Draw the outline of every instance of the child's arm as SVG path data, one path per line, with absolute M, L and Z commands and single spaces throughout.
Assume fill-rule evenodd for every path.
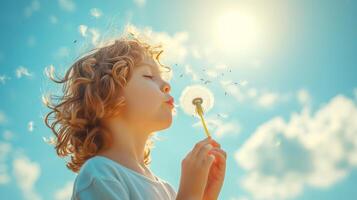
M 71 199 L 74 200 L 96 200 L 100 199 L 111 200 L 130 200 L 129 195 L 123 184 L 117 181 L 111 180 L 104 180 L 97 178 L 95 178 L 88 187 L 85 188 L 74 194 L 74 198 Z

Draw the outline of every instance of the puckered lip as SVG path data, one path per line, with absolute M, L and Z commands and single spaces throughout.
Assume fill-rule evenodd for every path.
M 164 101 L 169 104 L 174 105 L 174 98 L 172 97 L 170 97 L 168 101 Z

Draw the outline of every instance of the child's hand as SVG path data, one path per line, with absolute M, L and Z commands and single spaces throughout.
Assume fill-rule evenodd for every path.
M 215 142 L 214 147 L 214 148 L 209 151 L 209 154 L 213 154 L 215 157 L 215 159 L 213 163 L 210 168 L 208 178 L 203 197 L 203 200 L 217 200 L 224 181 L 226 166 L 226 159 L 227 155 L 225 151 L 224 150 L 220 148 L 220 144 L 214 141 Z
M 182 167 L 180 185 L 179 190 L 177 195 L 177 199 L 178 199 L 202 200 L 208 178 L 208 174 L 211 166 L 215 158 L 214 155 L 210 155 L 209 152 L 213 147 L 212 141 L 210 138 L 206 138 L 195 145 L 192 151 L 189 152 L 186 157 L 182 160 L 181 167 Z

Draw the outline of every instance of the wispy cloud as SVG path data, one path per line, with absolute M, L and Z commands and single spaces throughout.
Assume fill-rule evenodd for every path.
M 4 112 L 2 111 L 0 111 L 0 124 L 3 124 L 7 122 L 7 118 Z
M 0 82 L 1 84 L 5 84 L 6 80 L 7 80 L 11 79 L 5 75 L 0 75 Z
M 186 43 L 189 37 L 188 32 L 184 31 L 178 32 L 171 35 L 166 32 L 159 32 L 153 31 L 151 27 L 138 28 L 132 24 L 127 24 L 124 30 L 135 34 L 139 38 L 152 44 L 157 45 L 162 45 L 164 52 L 160 58 L 164 64 L 168 64 L 170 65 L 183 62 L 187 55 L 187 50 Z
M 272 119 L 260 126 L 235 154 L 235 157 L 240 166 L 248 172 L 241 182 L 241 184 L 255 199 L 286 199 L 296 197 L 303 191 L 305 186 L 312 186 L 320 188 L 326 188 L 336 183 L 348 174 L 353 168 L 357 167 L 357 126 L 357 106 L 352 100 L 342 95 L 339 95 L 330 100 L 330 102 L 321 107 L 312 115 L 309 110 L 302 109 L 301 113 L 293 113 L 287 123 L 282 117 L 277 117 Z M 303 102 L 307 102 L 307 95 L 304 91 L 300 91 L 300 95 Z
M 281 93 L 279 92 L 262 89 L 254 88 L 256 87 L 247 86 L 247 81 L 243 80 L 239 82 L 235 82 L 230 80 L 221 80 L 220 83 L 221 87 L 223 88 L 227 95 L 230 95 L 234 97 L 237 101 L 241 103 L 245 102 L 248 103 L 252 103 L 257 106 L 266 109 L 270 109 L 272 108 L 279 103 L 285 102 L 292 98 L 290 93 Z
M 58 18 L 54 15 L 50 15 L 49 18 L 50 23 L 53 24 L 57 24 L 58 22 Z
M 192 65 L 186 64 L 184 70 L 185 68 L 185 74 L 189 75 L 189 77 L 190 75 L 193 81 L 197 81 L 199 80 L 197 72 L 195 72 L 191 66 Z
M 239 123 L 235 120 L 230 120 L 226 118 L 229 116 L 222 114 L 217 114 L 215 115 L 210 115 L 205 117 L 205 120 L 207 127 L 212 134 L 214 134 L 216 138 L 220 138 L 229 136 L 238 135 L 241 131 L 241 127 Z M 198 127 L 203 128 L 202 122 L 200 121 L 199 121 L 195 123 L 194 122 L 193 127 Z
M 74 185 L 73 181 L 70 181 L 68 182 L 61 188 L 57 191 L 55 192 L 54 197 L 55 200 L 67 200 L 71 198 L 73 190 L 73 183 Z
M 61 59 L 69 57 L 70 53 L 70 49 L 68 47 L 64 46 L 61 46 L 63 47 L 59 47 L 53 54 L 53 57 L 56 59 Z
M 144 7 L 146 3 L 146 0 L 133 0 L 136 5 L 140 7 Z
M 16 72 L 16 77 L 19 78 L 23 77 L 24 76 L 32 76 L 32 75 L 27 68 L 23 66 L 20 66 L 16 69 L 15 74 Z
M 305 89 L 300 89 L 297 93 L 297 99 L 301 106 L 303 106 L 305 108 L 309 108 L 311 105 L 311 96 L 309 92 Z
M 71 12 L 75 11 L 76 7 L 76 5 L 73 0 L 58 0 L 58 2 L 60 6 L 60 8 L 61 8 L 66 11 Z
M 92 45 L 96 46 L 97 45 L 98 45 L 100 35 L 100 31 L 98 29 L 94 28 L 90 28 L 86 25 L 82 24 L 78 26 L 78 30 L 81 36 L 85 38 L 87 38 L 88 37 L 91 41 Z
M 10 141 L 11 140 L 14 138 L 14 133 L 13 132 L 9 130 L 5 130 L 3 133 L 3 136 L 4 140 Z
M 82 37 L 86 37 L 86 33 L 88 28 L 88 26 L 82 24 L 78 26 L 78 30 L 80 34 Z
M 90 11 L 91 16 L 93 16 L 95 18 L 100 18 L 102 15 L 102 11 L 100 9 L 96 8 L 94 8 L 90 9 Z
M 6 142 L 4 142 L 0 141 L 0 185 L 9 183 L 10 179 L 11 179 L 9 173 L 7 163 L 6 165 L 7 158 L 12 149 L 12 145 L 10 143 Z
M 25 7 L 24 11 L 24 15 L 27 17 L 33 16 L 32 15 L 32 14 L 40 9 L 40 2 L 37 0 L 33 0 L 29 6 Z
M 35 37 L 33 36 L 29 36 L 27 40 L 27 44 L 30 48 L 31 47 L 35 46 L 37 42 Z
M 22 191 L 23 192 L 23 196 L 25 199 L 38 200 L 42 199 L 39 194 L 36 193 L 35 190 L 34 186 L 40 175 L 41 171 L 40 166 L 39 164 L 35 162 L 30 160 L 27 156 L 23 155 L 20 155 L 13 160 L 13 170 L 17 183 L 19 187 Z

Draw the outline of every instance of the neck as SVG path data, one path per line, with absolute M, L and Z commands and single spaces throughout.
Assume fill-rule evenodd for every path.
M 128 123 L 122 123 L 118 120 L 114 121 L 108 123 L 107 128 L 112 136 L 113 141 L 111 146 L 107 149 L 99 152 L 98 155 L 106 156 L 111 159 L 120 163 L 121 164 L 130 168 L 137 169 L 139 165 L 143 167 L 145 166 L 144 161 L 144 157 L 145 145 L 149 136 L 149 132 L 143 131 L 133 128 L 135 126 L 128 126 Z

